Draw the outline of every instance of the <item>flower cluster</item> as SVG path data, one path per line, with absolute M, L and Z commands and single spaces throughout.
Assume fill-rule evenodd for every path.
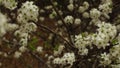
M 13 58 L 18 58 L 23 55 L 22 54 L 27 52 L 32 54 L 42 62 L 44 62 L 42 59 L 44 55 L 48 60 L 49 61 L 45 61 L 45 66 L 47 64 L 49 68 L 53 68 L 56 66 L 60 66 L 60 68 L 65 68 L 63 67 L 71 68 L 75 68 L 75 64 L 78 68 L 80 64 L 81 66 L 81 60 L 83 64 L 81 67 L 85 65 L 86 65 L 86 68 L 87 68 L 87 63 L 89 64 L 93 63 L 94 66 L 90 65 L 90 67 L 92 67 L 102 65 L 100 68 L 107 65 L 113 68 L 119 68 L 120 66 L 120 33 L 118 37 L 118 35 L 120 27 L 120 25 L 118 25 L 120 21 L 119 19 L 118 21 L 114 23 L 114 19 L 110 18 L 113 15 L 117 15 L 113 13 L 112 14 L 112 10 L 114 2 L 112 4 L 112 0 L 94 0 L 90 1 L 86 0 L 85 1 L 77 0 L 49 0 L 37 1 L 39 0 L 33 1 L 29 0 L 25 1 L 7 0 L 0 0 L 0 11 L 1 9 L 0 16 L 0 42 L 1 42 L 1 38 L 3 43 L 1 43 L 0 44 L 8 43 L 9 44 L 10 42 L 10 49 L 15 48 L 13 47 L 18 47 L 18 48 L 10 52 L 5 51 L 5 52 L 1 50 L 0 52 L 0 56 L 9 57 L 10 53 L 12 52 Z M 14 39 L 11 39 L 12 37 L 7 37 L 6 34 L 9 31 L 13 31 Z M 37 32 L 32 38 L 30 34 L 33 32 Z M 52 22 L 52 25 L 48 24 L 47 22 Z M 84 65 L 84 61 L 91 61 L 86 63 Z M 43 52 L 43 48 L 44 46 L 44 50 L 49 50 L 44 52 Z M 7 10 L 11 13 L 5 13 L 6 11 Z M 11 41 L 6 41 L 6 39 L 10 39 L 10 40 Z M 44 22 L 46 23 L 36 23 L 38 22 Z M 40 44 L 43 46 L 38 46 L 38 44 Z M 40 59 L 39 55 L 42 55 Z M 41 4 L 43 3 L 41 2 L 47 2 L 45 3 Z M 1 65 L 1 60 L 0 62 L 0 67 Z M 40 27 L 40 29 L 38 28 L 36 27 Z M 48 32 L 48 35 L 47 33 L 43 32 Z M 108 20 L 111 19 L 111 21 Z M 94 59 L 95 56 L 95 61 Z M 97 63 L 96 61 L 97 58 Z M 119 18 L 120 19 L 120 15 Z
M 5 14 L 0 13 L 0 37 L 1 37 L 9 31 L 12 31 L 18 28 L 18 26 L 19 25 L 15 24 L 8 23 L 8 20 L 6 16 L 7 15 L 3 15 Z
M 119 51 L 120 53 L 120 45 L 117 45 L 113 46 L 110 50 L 109 49 L 110 53 L 106 54 L 107 53 L 101 54 L 101 59 L 103 60 L 100 60 L 101 65 L 107 66 L 105 65 L 111 65 L 112 68 L 117 68 L 115 67 L 119 66 L 120 60 L 119 56 L 120 57 Z M 111 63 L 114 62 L 113 64 Z
M 75 18 L 74 20 L 74 17 L 70 15 L 69 15 L 65 17 L 64 20 L 66 24 L 71 25 L 69 24 L 74 24 L 79 25 L 81 23 L 81 19 L 79 18 Z M 58 21 L 58 24 L 62 24 L 62 22 L 60 21 Z
M 78 34 L 80 35 L 76 35 L 75 38 L 75 47 L 79 49 L 78 53 L 81 55 L 87 55 L 88 51 L 88 49 L 86 47 L 89 45 L 90 46 L 92 42 L 91 39 L 92 41 L 92 36 L 91 35 L 85 36 L 83 35 L 85 34 Z
M 68 5 L 67 6 L 67 7 L 69 11 L 73 11 L 74 9 L 74 4 L 73 6 L 74 1 L 72 0 L 70 0 Z
M 58 14 L 54 11 L 56 10 L 52 10 L 52 12 L 49 16 L 50 19 L 54 19 L 57 15 Z
M 59 45 L 58 49 L 56 50 L 54 50 L 54 56 L 60 55 L 65 47 L 63 45 Z
M 85 1 L 82 6 L 79 6 L 78 12 L 81 13 L 86 12 L 84 11 L 88 10 L 89 6 L 89 3 Z
M 100 20 L 99 19 L 101 15 L 101 13 L 98 9 L 94 8 L 90 10 L 90 16 L 92 19 L 91 23 L 92 22 L 96 24 L 95 25 L 99 23 L 101 22 L 99 22 Z
M 32 21 L 37 22 L 37 18 L 39 14 L 38 15 L 38 10 L 39 10 L 37 6 L 32 4 L 34 3 L 31 1 L 32 2 L 27 1 L 26 2 L 22 4 L 22 6 L 18 11 L 17 22 L 18 20 L 19 25 L 20 25 L 18 30 L 15 31 L 14 35 L 20 39 L 20 43 L 19 41 L 20 45 L 22 45 L 19 49 L 19 51 L 17 52 L 15 52 L 15 57 L 18 57 L 18 59 L 21 54 L 21 52 L 25 52 L 27 49 L 28 39 L 30 39 L 30 35 L 28 35 L 32 32 L 35 32 L 37 28 L 37 25 L 34 23 L 29 21 Z
M 19 53 L 24 52 L 27 50 L 28 39 L 30 39 L 30 35 L 28 35 L 32 32 L 36 31 L 37 27 L 36 24 L 32 23 L 34 22 L 30 22 L 28 23 L 23 24 L 25 25 L 21 25 L 19 29 L 15 31 L 14 35 L 18 37 L 20 39 L 20 43 L 19 41 L 20 45 L 23 45 L 19 48 L 19 52 L 15 53 L 16 55 L 22 55 Z M 17 54 L 17 53 L 18 53 L 19 54 Z M 18 57 L 19 56 L 17 56 L 17 57 Z
M 17 19 L 19 24 L 20 22 L 20 28 L 15 32 L 15 36 L 17 36 L 22 39 L 20 41 L 21 45 L 22 45 L 26 46 L 27 44 L 27 43 L 29 36 L 30 38 L 29 33 L 36 31 L 37 27 L 36 24 L 32 23 L 34 22 L 28 22 L 31 21 L 35 21 L 36 23 L 38 15 L 38 10 L 39 10 L 37 6 L 32 4 L 34 3 L 31 1 L 32 2 L 26 1 L 27 2 L 23 3 L 22 7 L 18 10 L 18 14 Z
M 70 64 L 72 67 L 73 63 L 74 61 L 75 63 L 75 57 L 74 53 L 64 53 L 63 57 L 59 58 L 55 58 L 53 61 L 54 64 L 60 64 L 65 65 Z
M 73 24 L 74 19 L 73 16 L 66 16 L 64 19 L 65 23 L 69 24 Z
M 33 5 L 33 1 L 28 2 L 30 1 L 25 1 L 27 2 L 23 3 L 22 7 L 18 10 L 18 16 L 17 17 L 18 23 L 25 23 L 31 21 L 37 22 L 38 21 L 37 16 L 38 18 L 39 12 L 38 14 L 39 8 L 35 5 Z
M 15 35 L 16 36 L 22 39 L 20 41 L 21 45 L 25 45 L 26 47 L 27 43 L 29 36 L 30 38 L 29 33 L 36 31 L 37 27 L 36 24 L 35 24 L 33 22 L 27 23 L 23 25 L 22 24 L 18 30 L 16 30 Z
M 105 54 L 107 53 L 101 54 L 101 59 L 103 59 L 99 62 L 103 65 L 111 65 L 112 68 L 118 68 L 120 61 L 120 42 L 119 38 L 120 40 L 120 35 L 115 39 L 118 40 L 114 42 L 116 42 L 116 46 L 115 44 L 111 49 L 110 47 L 109 53 Z M 113 64 L 111 63 L 114 62 Z
M 104 50 L 106 46 L 109 46 L 109 41 L 113 41 L 112 40 L 115 36 L 117 33 L 116 27 L 112 25 L 109 23 L 101 22 L 103 23 L 98 24 L 99 29 L 98 27 L 97 31 L 99 32 L 95 32 L 97 33 L 90 35 L 92 34 L 88 35 L 85 36 L 81 34 L 77 35 L 76 34 L 75 41 L 75 47 L 79 49 L 79 53 L 82 55 L 87 55 L 88 51 L 88 49 L 86 48 L 89 44 L 90 48 L 92 43 L 93 44 L 96 45 L 98 49 L 100 48 L 104 48 Z
M 109 19 L 110 18 L 108 14 L 111 13 L 112 13 L 112 0 L 102 0 L 101 4 L 99 6 L 99 10 L 103 11 L 102 12 L 102 16 L 103 15 L 107 18 Z
M 23 54 L 21 52 L 17 51 L 16 51 L 14 55 L 14 58 L 18 58 Z
M 14 10 L 17 6 L 18 3 L 14 0 L 2 0 L 4 1 L 1 0 L 0 3 L 0 4 L 5 6 L 7 8 L 11 10 Z
M 99 48 L 103 47 L 104 49 L 108 44 L 109 46 L 108 42 L 112 40 L 116 35 L 117 33 L 116 26 L 114 26 L 109 23 L 101 22 L 103 23 L 99 24 L 98 25 L 99 29 L 98 27 L 98 32 L 96 36 L 94 41 L 96 42 L 92 42 Z
M 110 59 L 110 55 L 108 54 L 106 54 L 106 52 L 102 54 L 101 55 L 101 59 L 103 59 L 99 62 L 103 65 L 107 65 L 111 64 L 112 61 Z
M 90 16 L 92 19 L 91 23 L 94 23 L 96 26 L 98 23 L 102 23 L 101 22 L 100 18 L 106 20 L 104 19 L 109 19 L 110 17 L 109 18 L 109 13 L 112 13 L 112 1 L 110 0 L 103 0 L 105 1 L 101 0 L 101 3 L 98 8 L 99 9 L 95 8 L 91 9 L 90 12 Z

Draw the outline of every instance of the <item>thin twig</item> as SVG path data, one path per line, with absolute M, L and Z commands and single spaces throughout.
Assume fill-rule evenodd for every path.
M 47 68 L 49 68 L 47 64 L 45 63 L 47 62 L 43 62 L 45 61 L 39 57 L 39 56 L 35 54 L 31 51 L 28 52 L 35 58 L 44 64 L 45 64 Z
M 70 35 L 69 28 L 66 24 L 63 18 L 58 11 L 58 10 L 53 3 L 53 0 L 50 0 L 51 4 L 53 7 L 53 8 L 57 14 L 60 18 L 67 31 L 69 39 L 71 44 L 74 45 L 74 44 Z
M 97 61 L 96 59 L 92 67 L 92 68 L 96 68 L 96 65 Z
M 53 8 L 57 14 L 60 18 L 63 24 L 67 29 L 68 27 L 65 22 L 63 18 L 58 11 L 58 10 L 53 3 L 53 2 L 54 1 L 50 0 L 51 4 L 53 7 Z
M 69 40 L 68 42 L 64 37 L 52 30 L 48 28 L 48 27 L 41 24 L 36 24 L 39 26 L 42 28 L 43 28 L 56 35 L 57 36 L 58 36 L 63 40 L 69 45 L 70 45 L 70 47 L 74 48 L 74 47 L 70 42 L 69 44 Z

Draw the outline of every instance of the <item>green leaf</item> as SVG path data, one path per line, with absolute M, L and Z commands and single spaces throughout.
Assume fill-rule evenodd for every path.
M 109 7 L 112 8 L 113 8 L 113 4 L 110 4 Z
M 37 45 L 36 44 L 39 40 L 38 41 L 37 37 L 33 37 L 31 41 L 29 42 L 28 46 L 33 52 L 35 50 L 35 46 L 33 45 Z
M 85 37 L 87 35 L 84 33 L 82 33 L 82 36 Z
M 118 41 L 117 39 L 113 39 L 112 42 L 113 45 L 115 45 L 119 42 Z
M 34 45 L 29 45 L 29 49 L 33 51 L 36 49 Z
M 58 51 L 59 45 L 56 45 L 54 48 L 55 51 Z
M 34 44 L 38 42 L 38 38 L 34 37 L 33 38 L 31 42 L 31 44 Z

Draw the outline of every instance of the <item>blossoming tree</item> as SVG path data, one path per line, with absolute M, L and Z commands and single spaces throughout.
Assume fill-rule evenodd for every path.
M 4 59 L 0 59 L 0 68 L 9 68 L 4 65 L 3 60 L 9 58 L 13 58 L 17 60 L 22 59 L 27 56 L 24 54 L 29 54 L 33 56 L 30 60 L 35 59 L 40 62 L 38 62 L 38 67 L 31 67 L 34 68 L 86 68 L 120 68 L 120 12 L 119 14 L 120 6 L 120 1 L 114 0 L 116 1 L 108 0 L 0 0 L 0 57 L 5 57 Z M 20 66 L 20 68 L 25 68 L 21 66 Z M 39 65 L 40 64 L 45 64 L 43 65 Z

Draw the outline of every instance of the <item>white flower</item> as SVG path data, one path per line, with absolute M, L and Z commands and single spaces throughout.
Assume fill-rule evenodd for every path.
M 89 18 L 89 13 L 87 12 L 85 12 L 81 15 L 85 18 Z
M 54 19 L 55 17 L 55 15 L 51 13 L 49 16 L 50 19 Z
M 63 46 L 65 45 L 59 45 L 58 50 L 54 50 L 54 56 L 60 55 L 65 47 Z
M 59 20 L 56 22 L 60 25 L 62 25 L 63 24 L 61 20 Z
M 45 10 L 41 9 L 38 11 L 41 13 L 45 13 Z
M 100 47 L 105 48 L 107 46 L 109 45 L 107 45 L 109 41 L 109 37 L 103 33 L 98 33 L 100 34 L 97 34 L 94 40 L 93 44 L 95 44 L 98 48 L 102 48 Z
M 14 55 L 14 58 L 18 58 L 23 54 L 21 52 L 17 51 L 16 51 Z
M 81 55 L 87 55 L 88 53 L 88 49 L 86 48 L 81 48 L 80 50 L 79 48 L 78 54 Z
M 120 57 L 120 53 L 119 55 L 120 49 L 120 45 L 119 44 L 114 46 L 110 49 L 111 58 L 112 57 L 116 57 L 116 58 Z
M 3 53 L 4 58 L 5 57 L 8 57 L 8 54 L 7 53 Z
M 39 54 L 40 53 L 43 51 L 43 47 L 39 46 L 38 46 L 36 50 Z
M 22 38 L 28 38 L 28 33 L 23 33 L 25 32 L 21 33 L 23 31 L 19 31 L 19 30 L 15 32 L 14 35 L 19 37 Z
M 61 59 L 60 58 L 56 58 L 53 60 L 53 64 L 61 64 Z
M 3 0 L 2 3 L 5 7 L 11 10 L 14 10 L 17 6 L 18 3 L 14 0 Z
M 48 60 L 50 60 L 54 58 L 53 54 L 52 56 L 51 54 L 48 58 Z
M 73 4 L 69 4 L 67 7 L 69 11 L 73 11 L 74 9 L 74 5 Z
M 103 60 L 99 62 L 103 65 L 109 65 L 111 63 L 110 56 L 109 54 L 104 53 L 102 54 L 101 55 L 101 59 L 103 59 Z
M 78 11 L 80 13 L 86 12 L 84 11 L 87 9 L 82 6 L 79 6 Z
M 93 19 L 98 19 L 99 18 L 101 14 L 99 10 L 94 8 L 90 11 L 90 17 Z
M 73 64 L 74 61 L 75 63 L 75 57 L 74 53 L 65 53 L 62 58 L 63 59 L 68 62 L 66 64 L 74 65 Z
M 19 49 L 20 52 L 24 52 L 28 49 L 24 46 L 21 46 Z
M 37 25 L 35 23 L 31 22 L 27 24 L 26 25 L 28 32 L 35 32 L 37 29 Z
M 90 23 L 91 24 L 93 24 L 97 26 L 98 24 L 102 23 L 100 19 L 92 19 Z
M 60 10 L 58 11 L 60 15 L 63 15 L 63 12 Z
M 28 39 L 26 38 L 21 38 L 20 40 L 20 44 L 24 46 L 27 46 L 28 42 Z
M 46 6 L 45 9 L 49 10 L 52 9 L 52 5 L 48 5 L 50 6 Z
M 40 17 L 39 20 L 43 22 L 45 19 L 44 17 Z
M 74 0 L 69 0 L 69 3 L 72 4 L 73 4 Z
M 19 26 L 16 24 L 12 24 L 8 23 L 7 25 L 6 23 L 6 31 L 11 31 L 16 30 Z
M 64 19 L 65 23 L 69 24 L 73 24 L 74 18 L 71 16 L 66 16 Z
M 37 29 L 37 25 L 35 23 L 32 22 L 28 23 L 27 23 L 20 26 L 19 31 L 18 29 L 16 34 L 19 33 L 20 34 L 24 33 L 28 33 L 35 32 Z
M 7 20 L 6 16 L 1 13 L 0 14 L 0 37 L 2 37 L 6 32 L 5 26 L 7 22 Z
M 49 16 L 50 19 L 54 19 L 57 15 L 56 11 L 54 9 L 51 14 Z
M 86 0 L 84 3 L 83 1 L 83 5 L 86 10 L 89 8 L 89 4 Z
M 58 4 L 58 2 L 53 2 L 53 3 L 56 7 Z
M 74 23 L 76 24 L 80 24 L 81 23 L 81 19 L 77 18 L 76 18 Z
M 13 24 L 7 23 L 8 21 L 6 16 L 1 13 L 0 14 L 0 37 L 1 37 L 7 33 L 5 32 L 12 31 L 18 28 L 18 25 L 17 24 Z

